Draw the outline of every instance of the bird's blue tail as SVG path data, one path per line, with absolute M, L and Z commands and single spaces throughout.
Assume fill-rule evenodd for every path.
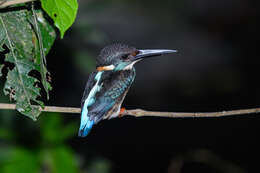
M 81 123 L 80 128 L 78 134 L 78 136 L 82 137 L 86 137 L 90 131 L 92 127 L 94 124 L 94 120 L 89 120 L 89 117 L 87 117 L 87 119 L 83 124 L 81 120 Z
M 83 108 L 83 110 L 81 114 L 81 119 L 80 128 L 78 134 L 78 136 L 82 137 L 86 137 L 90 131 L 92 127 L 94 124 L 94 120 L 90 120 L 90 118 L 91 117 L 87 116 L 88 112 L 87 106 L 86 105 L 85 107 L 86 103 Z

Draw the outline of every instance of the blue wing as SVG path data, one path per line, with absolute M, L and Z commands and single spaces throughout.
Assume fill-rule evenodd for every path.
M 90 76 L 83 95 L 82 102 L 81 122 L 79 132 L 79 136 L 84 137 L 89 133 L 93 125 L 97 123 L 119 102 L 123 100 L 124 94 L 130 86 L 135 76 L 135 72 L 134 71 L 130 73 L 126 72 L 114 73 L 106 71 L 107 72 L 93 72 Z M 126 78 L 125 74 L 126 75 L 131 77 Z
M 90 76 L 85 89 L 82 100 L 81 122 L 78 136 L 84 137 L 87 136 L 91 129 L 93 125 L 100 121 L 103 116 L 112 108 L 115 103 L 115 102 L 112 98 L 108 97 L 101 97 L 99 91 L 100 91 L 103 84 L 101 81 L 102 76 L 103 72 L 92 72 Z
M 83 137 L 87 136 L 87 135 L 94 124 L 94 120 L 89 117 L 91 116 L 88 116 L 89 112 L 89 108 L 88 107 L 92 105 L 95 101 L 95 97 L 96 93 L 100 90 L 101 86 L 100 87 L 100 82 L 102 74 L 102 72 L 95 72 L 91 73 L 84 92 L 81 105 L 81 120 L 79 132 L 79 136 Z

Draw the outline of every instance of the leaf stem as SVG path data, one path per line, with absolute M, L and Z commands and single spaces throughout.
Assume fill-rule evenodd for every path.
M 37 15 L 34 8 L 34 2 L 32 2 L 32 11 L 34 22 L 33 27 L 34 25 L 35 31 L 35 32 L 37 36 L 38 39 L 37 40 L 39 45 L 40 55 L 40 65 L 41 71 L 40 69 L 42 83 L 46 93 L 47 99 L 48 100 L 49 100 L 49 96 L 48 87 L 46 84 L 47 81 L 45 72 L 47 71 L 47 64 L 45 55 L 44 50 L 42 38 L 41 32 L 39 28 L 37 19 Z

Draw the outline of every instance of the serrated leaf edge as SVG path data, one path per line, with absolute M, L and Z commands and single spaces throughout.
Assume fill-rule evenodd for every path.
M 7 29 L 3 20 L 2 16 L 0 16 L 0 19 L 2 23 L 3 27 L 5 31 L 6 37 L 8 41 L 10 48 L 10 50 L 15 60 L 15 68 L 17 69 L 19 78 L 20 78 L 21 83 L 22 81 L 22 86 L 24 91 L 26 95 L 26 100 L 27 98 L 28 103 L 30 103 L 30 98 L 29 100 L 28 94 L 24 86 L 25 86 L 25 85 L 20 72 L 18 66 L 17 61 L 18 63 L 18 61 L 14 53 L 13 47 L 8 33 Z

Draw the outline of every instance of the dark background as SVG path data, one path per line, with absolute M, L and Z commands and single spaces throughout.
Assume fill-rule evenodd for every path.
M 162 57 L 148 59 L 135 65 L 137 76 L 123 104 L 127 109 L 139 108 L 156 111 L 193 112 L 208 112 L 259 107 L 260 99 L 260 84 L 258 79 L 260 62 L 257 47 L 259 39 L 259 31 L 257 30 L 259 2 L 246 0 L 220 0 L 216 1 L 200 0 L 163 0 L 159 1 L 153 0 L 109 0 L 91 0 L 85 1 L 81 0 L 76 21 L 73 26 L 65 35 L 63 40 L 58 39 L 47 57 L 48 67 L 52 75 L 53 90 L 48 105 L 67 106 L 79 107 L 81 98 L 88 75 L 95 67 L 95 58 L 104 46 L 116 42 L 122 42 L 142 49 L 149 48 L 177 49 L 179 53 Z M 258 140 L 260 118 L 256 114 L 219 118 L 194 118 L 178 119 L 147 117 L 143 118 L 127 117 L 103 121 L 94 127 L 89 135 L 85 138 L 78 138 L 77 134 L 67 143 L 81 160 L 83 168 L 88 166 L 88 161 L 97 158 L 103 158 L 107 160 L 110 166 L 110 172 L 120 173 L 141 172 L 167 172 L 171 173 L 206 172 L 214 173 L 227 172 L 259 172 L 259 144 Z M 80 119 L 78 115 L 72 116 L 64 114 L 65 122 L 75 121 L 79 124 Z M 20 116 L 17 121 L 25 121 Z

